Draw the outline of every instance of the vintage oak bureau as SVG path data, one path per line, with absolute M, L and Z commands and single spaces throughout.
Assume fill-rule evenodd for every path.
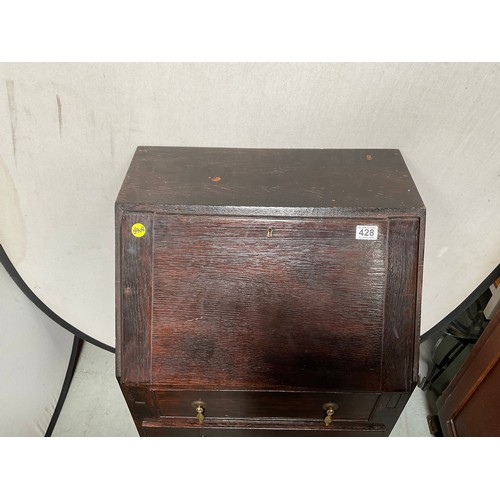
M 399 150 L 252 149 L 165 147 L 138 147 L 116 201 L 116 292 L 117 308 L 116 375 L 140 436 L 232 436 L 236 435 L 383 436 L 390 433 L 417 382 L 419 321 L 423 257 L 425 209 Z

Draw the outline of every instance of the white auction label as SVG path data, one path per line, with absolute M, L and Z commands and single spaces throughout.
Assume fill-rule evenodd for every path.
M 377 240 L 378 236 L 378 226 L 361 225 L 357 225 L 356 228 L 356 239 L 367 240 Z

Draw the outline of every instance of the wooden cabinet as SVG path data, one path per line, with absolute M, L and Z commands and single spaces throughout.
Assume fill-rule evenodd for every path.
M 439 420 L 444 436 L 469 437 L 500 437 L 500 398 L 499 394 L 500 380 L 500 311 L 498 311 L 487 326 L 462 366 L 443 393 L 437 402 Z
M 310 150 L 138 147 L 116 202 L 117 377 L 140 435 L 388 435 L 416 384 L 418 369 L 418 343 L 425 209 L 399 150 Z

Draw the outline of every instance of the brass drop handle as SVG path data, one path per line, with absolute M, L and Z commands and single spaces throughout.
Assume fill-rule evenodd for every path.
M 192 402 L 192 406 L 196 409 L 197 415 L 196 413 L 196 417 L 199 423 L 202 424 L 205 418 L 204 413 L 206 405 L 207 404 L 203 401 L 199 400 Z
M 325 425 L 330 425 L 332 421 L 332 416 L 334 415 L 334 411 L 338 409 L 338 405 L 335 403 L 330 403 L 332 402 L 328 403 L 325 403 L 322 408 L 324 409 L 322 410 L 326 410 L 326 416 L 324 419 Z

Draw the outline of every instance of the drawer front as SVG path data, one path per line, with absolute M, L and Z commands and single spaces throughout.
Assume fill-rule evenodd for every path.
M 154 219 L 152 342 L 152 382 L 188 388 L 271 390 L 354 390 L 379 391 L 381 386 L 381 367 L 387 263 L 387 219 L 343 219 L 311 220 L 173 216 L 156 214 Z M 378 228 L 371 239 L 357 239 L 357 229 L 360 225 Z
M 321 425 L 327 413 L 323 406 L 331 403 L 336 408 L 331 421 L 353 420 L 358 421 L 368 421 L 377 403 L 380 394 L 376 393 L 303 393 L 269 392 L 221 391 L 155 391 L 154 397 L 161 416 L 170 417 L 191 417 L 195 423 L 197 412 L 194 403 L 202 400 L 204 423 L 209 423 L 211 419 L 259 419 L 263 418 L 316 420 Z
M 375 424 L 351 422 L 335 422 L 328 426 L 322 425 L 308 421 L 274 420 L 260 420 L 229 419 L 207 422 L 201 425 L 186 418 L 178 417 L 147 419 L 142 422 L 141 433 L 148 437 L 166 437 L 177 436 L 192 437 L 201 436 L 228 437 L 251 436 L 291 436 L 316 437 L 337 436 L 341 437 L 354 436 L 360 437 L 375 436 L 387 436 L 389 432 L 384 424 Z

